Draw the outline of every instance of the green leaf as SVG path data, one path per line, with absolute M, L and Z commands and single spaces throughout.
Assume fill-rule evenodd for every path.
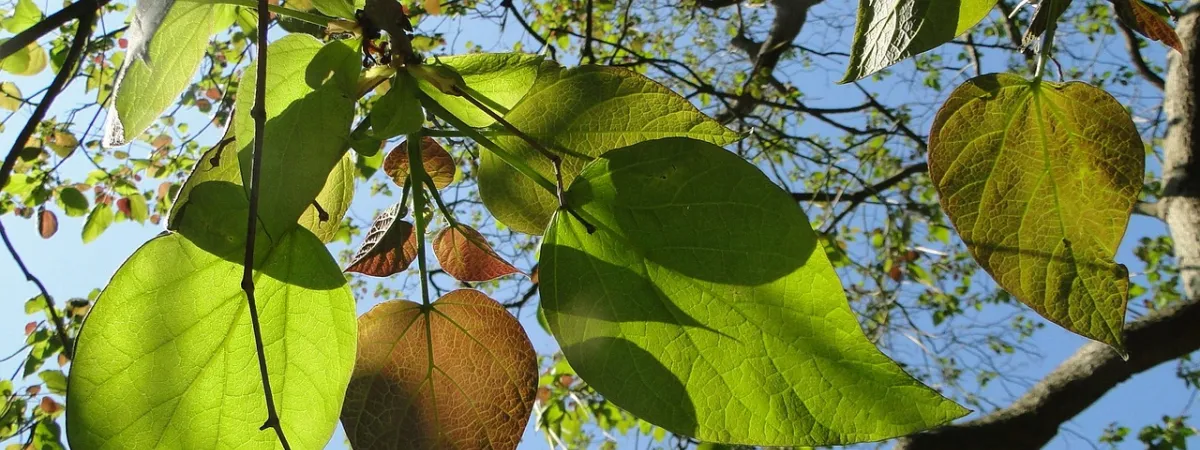
M 886 439 L 937 426 L 965 414 L 966 410 L 922 385 L 876 349 L 864 335 L 809 222 L 797 204 L 750 163 L 714 145 L 689 139 L 672 138 L 647 142 L 608 152 L 586 168 L 568 190 L 568 202 L 597 229 L 591 235 L 571 214 L 557 213 L 546 234 L 540 258 L 541 295 L 546 318 L 568 361 L 588 384 L 610 401 L 637 416 L 670 431 L 706 441 L 768 446 L 835 445 Z
M 0 25 L 9 32 L 15 34 L 19 33 L 39 22 L 42 18 L 42 13 L 33 0 L 18 0 L 12 15 L 0 21 Z
M 46 51 L 36 41 L 15 52 L 0 62 L 0 70 L 6 71 L 15 75 L 26 76 L 36 75 L 44 70 L 47 64 L 48 58 Z M 4 42 L 9 39 L 2 39 L 0 42 Z
M 698 111 L 690 102 L 648 78 L 624 69 L 594 66 L 583 66 L 560 74 L 554 81 L 541 82 L 504 118 L 518 128 L 562 156 L 563 182 L 569 184 L 589 160 L 610 150 L 649 140 L 668 137 L 688 137 L 722 145 L 736 141 L 740 136 Z M 518 231 L 530 234 L 542 234 L 557 206 L 555 197 L 489 151 L 484 150 L 478 176 L 480 193 L 485 205 L 497 220 Z M 497 144 L 550 180 L 555 179 L 550 161 L 516 136 L 495 137 Z
M 147 31 L 154 35 L 144 37 L 145 43 L 130 42 L 129 52 L 116 78 L 115 98 L 107 114 L 103 144 L 107 147 L 123 146 L 144 132 L 166 109 L 179 100 L 180 93 L 190 84 L 206 51 L 212 33 L 224 30 L 214 30 L 214 20 L 222 14 L 221 9 L 234 6 L 200 2 L 179 1 L 170 6 L 160 25 Z M 144 12 L 139 2 L 138 12 Z
M 1046 318 L 1084 336 L 1121 348 L 1121 334 L 1127 299 L 1128 275 L 1125 267 L 1112 261 L 1143 183 L 1144 147 L 1127 110 L 1105 91 L 1077 82 L 1063 84 L 1029 81 L 1011 74 L 977 76 L 955 90 L 937 115 L 930 136 L 929 167 L 944 210 L 976 260 L 1006 290 Z
M 390 449 L 511 449 L 517 447 L 534 403 L 538 377 L 536 353 L 520 323 L 497 302 L 478 291 L 462 289 L 450 292 L 427 308 L 411 301 L 390 301 L 378 304 L 359 319 L 359 351 L 342 418 L 350 442 L 355 450 Z
M 16 111 L 22 104 L 22 95 L 15 83 L 9 81 L 0 82 L 0 109 L 11 111 Z
M 316 8 L 319 12 L 328 16 L 344 18 L 345 19 L 355 20 L 355 11 L 362 8 L 364 2 L 361 0 L 349 1 L 351 0 L 311 0 L 312 6 Z
M 370 112 L 372 138 L 384 140 L 397 136 L 412 134 L 420 129 L 425 119 L 417 94 L 416 80 L 405 72 L 401 72 L 394 77 L 391 88 L 376 102 Z
M 992 9 L 998 0 L 860 0 L 856 27 L 847 71 L 840 83 L 845 83 L 861 79 L 911 56 L 930 50 L 943 44 L 962 34 L 981 21 Z
M 114 212 L 108 204 L 102 203 L 97 203 L 88 216 L 82 230 L 82 240 L 85 244 L 94 240 L 98 237 L 111 225 L 114 220 Z
M 67 417 L 69 442 L 72 448 L 278 448 L 276 434 L 259 430 L 266 412 L 246 299 L 240 287 L 241 267 L 241 245 L 230 246 L 225 253 L 213 255 L 180 234 L 170 234 L 150 240 L 122 265 L 90 311 L 80 335 L 70 377 Z M 255 282 L 259 315 L 274 397 L 286 435 L 294 448 L 323 448 L 333 431 L 353 365 L 356 341 L 353 298 L 338 267 L 321 242 L 305 229 L 293 228 L 259 264 Z
M 126 197 L 130 202 L 130 218 L 139 223 L 144 223 L 149 217 L 149 213 L 147 201 L 143 195 L 139 193 L 135 193 Z
M 63 209 L 67 216 L 72 217 L 79 217 L 88 214 L 89 202 L 85 196 L 78 190 L 71 186 L 67 186 L 59 191 L 57 202 Z
M 308 35 L 289 35 L 270 44 L 267 69 L 266 98 L 267 123 L 262 160 L 259 215 L 270 236 L 279 236 L 295 225 L 302 214 L 322 190 L 329 175 L 349 146 L 350 127 L 354 114 L 354 93 L 343 81 L 351 71 L 356 79 L 361 64 L 346 65 L 346 58 L 330 56 L 316 57 L 323 50 L 320 41 Z M 253 151 L 254 127 L 250 114 L 255 97 L 254 88 L 241 90 L 237 99 L 233 124 L 237 145 L 243 186 L 249 186 L 250 166 Z M 343 42 L 335 41 L 324 46 L 334 52 L 353 54 L 354 50 Z M 240 84 L 245 87 L 255 86 L 256 78 L 255 71 L 247 71 Z M 313 77 L 313 73 L 326 74 Z
M 324 186 L 314 201 L 320 208 L 310 205 L 300 216 L 298 223 L 311 231 L 323 242 L 327 243 L 332 241 L 340 228 L 342 219 L 347 212 L 353 199 L 355 175 L 354 160 L 348 153 L 342 158 L 329 175 Z
M 54 394 L 63 395 L 67 393 L 67 378 L 61 370 L 47 370 L 39 373 L 38 375 L 48 389 Z
M 471 95 L 503 115 L 524 97 L 539 75 L 539 67 L 542 67 L 543 57 L 534 55 L 517 53 L 485 53 L 459 55 L 439 58 L 437 63 L 450 67 L 460 75 Z M 486 127 L 496 122 L 493 118 L 463 98 L 444 93 L 436 87 L 427 82 L 421 81 L 420 88 L 443 107 L 472 127 Z M 546 65 L 545 71 L 557 72 L 561 69 L 556 65 Z
M 179 189 L 168 216 L 166 229 L 171 230 L 177 230 L 180 223 L 180 217 L 185 209 L 189 204 L 191 193 L 196 187 L 206 182 L 226 182 L 241 185 L 241 176 L 233 145 L 234 140 L 228 128 L 225 135 L 219 142 L 205 151 L 197 161 L 191 173 Z

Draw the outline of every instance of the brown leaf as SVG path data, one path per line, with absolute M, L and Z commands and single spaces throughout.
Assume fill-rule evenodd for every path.
M 43 397 L 40 402 L 40 409 L 47 414 L 53 414 L 59 411 L 60 407 L 52 398 L 48 397 Z
M 433 240 L 433 251 L 442 267 L 448 274 L 461 281 L 481 282 L 520 272 L 498 255 L 479 232 L 467 226 L 460 224 L 441 230 Z
M 131 201 L 127 198 L 123 197 L 116 201 L 118 202 L 116 204 L 118 210 L 128 218 L 132 218 L 131 205 Z
M 391 301 L 379 304 L 359 319 L 358 354 L 342 413 L 342 421 L 351 444 L 356 450 L 395 449 L 437 449 L 441 450 L 514 449 L 519 441 L 529 418 L 537 388 L 536 354 L 520 323 L 497 302 L 475 290 L 455 290 L 433 303 L 430 309 L 409 301 Z
M 39 385 L 32 385 L 34 386 L 29 386 L 26 390 L 26 395 L 30 396 L 34 396 L 38 395 L 41 391 L 41 386 Z
M 58 231 L 58 220 L 56 216 L 52 211 L 41 208 L 38 217 L 38 227 L 39 233 L 43 239 L 49 239 Z
M 423 3 L 424 8 L 429 15 L 437 16 L 441 13 L 441 7 L 440 0 L 424 0 Z
M 371 226 L 362 245 L 353 257 L 346 271 L 377 277 L 387 277 L 406 270 L 416 257 L 417 251 L 417 238 L 410 223 L 398 219 L 403 216 L 403 206 L 398 203 L 382 211 Z
M 174 140 L 169 136 L 164 134 L 158 136 L 149 144 L 156 149 L 160 149 L 166 146 L 171 144 Z
M 888 272 L 888 277 L 894 281 L 897 282 L 901 281 L 902 277 L 901 269 L 898 263 L 894 263 L 891 267 Z
M 423 136 L 421 149 L 424 169 L 438 189 L 443 189 L 453 182 L 457 168 L 451 155 L 439 144 L 432 138 Z M 409 173 L 409 161 L 406 140 L 391 150 L 386 157 L 382 165 L 384 172 L 399 186 L 403 186 Z
M 1159 41 L 1181 53 L 1185 51 L 1179 37 L 1169 23 L 1161 16 L 1140 0 L 1112 0 L 1121 22 L 1144 36 L 1153 40 Z
M 37 322 L 29 322 L 25 325 L 24 329 L 25 333 L 26 336 L 30 335 L 37 330 Z
M 205 93 L 206 97 L 212 100 L 217 100 L 221 99 L 222 94 L 220 90 L 214 87 L 210 87 L 212 88 L 207 89 Z

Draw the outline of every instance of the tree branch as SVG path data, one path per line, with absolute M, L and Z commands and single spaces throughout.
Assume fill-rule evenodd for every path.
M 0 45 L 0 60 L 3 60 L 18 50 L 27 46 L 51 31 L 72 20 L 84 17 L 89 11 L 94 14 L 96 10 L 112 1 L 110 0 L 80 0 L 60 10 L 27 29 Z
M 1124 22 L 1117 20 L 1116 22 L 1125 39 L 1126 46 L 1132 61 L 1138 73 L 1152 85 L 1160 91 L 1164 90 L 1165 84 L 1163 78 L 1153 71 L 1146 62 L 1141 53 L 1140 46 L 1141 41 L 1132 29 L 1127 26 Z
M 821 202 L 844 201 L 855 203 L 861 202 L 872 196 L 877 195 L 915 174 L 928 172 L 928 163 L 921 162 L 904 167 L 901 171 L 877 183 L 856 192 L 850 193 L 829 192 L 795 193 L 791 194 L 795 201 L 810 201 Z
M 1060 426 L 1091 405 L 1111 389 L 1135 375 L 1160 364 L 1187 355 L 1200 348 L 1200 310 L 1200 302 L 1194 300 L 1179 303 L 1130 323 L 1124 330 L 1130 360 L 1124 361 L 1107 345 L 1096 342 L 1087 343 L 1010 406 L 969 422 L 946 426 L 900 439 L 895 450 L 919 450 L 962 449 L 967 442 L 975 450 L 1001 450 L 1041 448 L 1056 435 Z
M 260 429 L 273 428 L 284 450 L 290 450 L 273 398 L 255 295 L 254 275 L 255 245 L 257 233 L 257 217 L 260 192 L 261 168 L 264 148 L 266 113 L 265 106 L 268 43 L 267 32 L 269 25 L 268 0 L 258 0 L 257 53 L 256 81 L 254 102 L 251 112 L 254 124 L 253 154 L 252 158 L 248 216 L 241 286 L 246 295 L 267 411 L 267 417 Z
M 31 272 L 25 264 L 10 240 L 7 234 L 2 222 L 0 222 L 0 236 L 8 251 L 22 272 L 26 280 L 35 284 L 39 290 L 44 301 L 50 318 L 55 329 L 56 334 L 63 346 L 63 354 L 69 359 L 73 358 L 73 347 L 72 342 L 68 337 L 64 323 L 57 311 L 56 306 L 50 294 L 42 282 L 35 276 Z

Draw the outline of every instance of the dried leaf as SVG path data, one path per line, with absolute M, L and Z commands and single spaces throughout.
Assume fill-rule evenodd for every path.
M 423 2 L 424 8 L 429 15 L 433 15 L 435 16 L 441 14 L 441 9 L 440 0 L 424 0 Z
M 1185 50 L 1178 36 L 1166 19 L 1140 0 L 1113 0 L 1119 20 L 1123 23 L 1144 36 L 1153 40 L 1161 42 L 1181 53 Z
M 467 226 L 460 224 L 440 230 L 433 242 L 433 251 L 442 267 L 448 274 L 461 281 L 480 282 L 520 272 L 496 253 L 479 232 Z
M 398 219 L 405 215 L 403 206 L 398 203 L 382 211 L 376 218 L 367 234 L 364 242 L 352 259 L 352 263 L 345 271 L 376 277 L 387 277 L 406 270 L 416 257 L 417 251 L 417 238 L 410 223 Z
M 56 216 L 52 211 L 41 208 L 38 218 L 38 230 L 42 238 L 47 239 L 51 238 L 58 231 L 58 221 Z
M 421 149 L 424 169 L 438 189 L 442 189 L 448 186 L 454 180 L 457 168 L 451 155 L 439 144 L 432 138 L 423 136 Z M 404 186 L 410 170 L 410 166 L 407 149 L 407 140 L 396 146 L 387 156 L 383 163 L 383 170 L 398 186 Z

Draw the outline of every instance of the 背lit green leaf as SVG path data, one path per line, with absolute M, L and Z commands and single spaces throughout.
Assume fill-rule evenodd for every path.
M 377 100 L 370 112 L 371 138 L 384 140 L 403 135 L 411 134 L 419 130 L 424 122 L 425 117 L 417 96 L 416 80 L 405 72 L 401 72 L 396 75 L 389 90 Z
M 32 0 L 18 0 L 13 11 L 12 15 L 0 20 L 0 25 L 7 31 L 14 34 L 19 33 L 39 22 L 42 18 L 42 14 L 36 3 Z
M 930 50 L 959 36 L 978 23 L 992 10 L 997 0 L 859 0 L 858 15 L 848 68 L 841 83 L 858 80 L 909 57 Z
M 937 115 L 930 136 L 929 167 L 942 206 L 975 259 L 1006 290 L 1050 320 L 1080 334 L 1120 348 L 1128 287 L 1128 271 L 1113 259 L 1142 186 L 1145 149 L 1128 111 L 1105 91 L 1079 82 L 1063 84 L 1029 81 L 1011 74 L 977 76 L 955 90 Z
M 11 111 L 16 111 L 22 104 L 22 95 L 15 83 L 9 81 L 0 82 L 0 109 Z
M 27 46 L 14 52 L 0 62 L 0 70 L 6 71 L 15 75 L 26 76 L 36 75 L 44 70 L 48 61 L 47 51 L 37 43 L 33 42 Z M 1 42 L 7 41 L 7 38 L 0 41 Z
M 82 231 L 82 241 L 86 244 L 98 238 L 114 221 L 114 212 L 108 204 L 102 203 L 97 203 L 86 218 Z
M 170 5 L 159 25 L 151 30 L 153 36 L 142 36 L 142 44 L 131 39 L 129 52 L 117 76 L 114 100 L 107 114 L 103 143 L 107 148 L 125 145 L 145 131 L 166 109 L 179 100 L 180 93 L 190 84 L 206 51 L 211 35 L 219 30 L 214 29 L 214 19 L 221 15 L 223 8 L 233 8 L 233 6 L 203 2 L 178 1 Z M 156 13 L 141 8 L 141 0 L 138 12 Z
M 559 211 L 547 231 L 540 258 L 540 290 L 546 318 L 568 361 L 592 388 L 619 407 L 670 431 L 706 441 L 770 446 L 829 445 L 881 440 L 930 428 L 966 414 L 966 410 L 919 383 L 874 347 L 861 330 L 838 279 L 805 216 L 794 200 L 750 163 L 714 145 L 690 139 L 672 138 L 641 143 L 606 153 L 583 170 L 568 191 L 568 203 L 597 229 L 592 234 L 572 215 Z
M 688 137 L 722 145 L 736 141 L 740 136 L 699 111 L 687 100 L 663 86 L 643 76 L 624 69 L 595 66 L 585 66 L 560 73 L 553 81 L 539 82 L 505 118 L 519 129 L 562 156 L 563 182 L 569 184 L 589 160 L 610 150 L 654 139 L 670 137 Z M 541 235 L 558 203 L 554 197 L 490 151 L 483 151 L 478 175 L 480 195 L 485 205 L 498 221 L 520 232 Z M 494 139 L 497 144 L 549 180 L 555 180 L 551 162 L 522 139 L 512 136 L 501 136 Z
M 57 202 L 63 209 L 68 217 L 79 217 L 88 214 L 89 203 L 86 197 L 78 190 L 72 186 L 68 186 L 59 191 Z
M 67 378 L 61 370 L 46 370 L 38 373 L 38 375 L 45 385 L 45 387 L 55 394 L 62 395 L 67 392 Z
M 327 243 L 333 240 L 341 226 L 342 219 L 348 210 L 353 199 L 355 174 L 354 161 L 353 157 L 347 153 L 339 162 L 330 173 L 323 188 L 314 200 L 319 207 L 311 205 L 303 212 L 298 220 L 299 224 L 313 232 L 321 241 Z
M 259 216 L 270 236 L 278 236 L 294 225 L 322 189 L 329 174 L 349 147 L 350 126 L 354 115 L 354 94 L 343 80 L 352 72 L 356 78 L 361 65 L 356 58 L 354 65 L 346 64 L 347 59 L 333 56 L 315 58 L 322 49 L 321 42 L 308 35 L 289 35 L 272 43 L 269 47 L 265 100 L 267 117 L 261 172 Z M 243 186 L 249 186 L 250 166 L 253 150 L 254 124 L 249 112 L 255 99 L 254 88 L 249 88 L 240 92 L 237 100 L 233 122 Z M 344 42 L 334 41 L 324 46 L 344 54 L 354 54 L 354 50 Z M 249 70 L 239 86 L 255 86 L 257 75 Z
M 363 7 L 364 0 L 311 0 L 311 4 L 316 10 L 325 15 L 334 17 L 338 17 L 346 19 L 355 20 L 355 11 Z
M 496 54 L 468 54 L 439 58 L 436 62 L 451 68 L 460 75 L 466 87 L 473 96 L 502 116 L 522 99 L 530 89 L 539 73 L 543 58 L 539 56 L 517 53 Z M 477 127 L 489 126 L 495 122 L 493 118 L 463 98 L 443 93 L 437 88 L 427 82 L 420 82 L 421 89 L 443 107 L 470 126 Z M 543 70 L 554 71 L 560 70 L 556 64 Z
M 206 182 L 227 182 L 240 185 L 241 181 L 241 175 L 235 151 L 232 134 L 228 128 L 225 136 L 201 155 L 197 161 L 191 173 L 181 187 L 172 204 L 167 220 L 167 230 L 178 230 L 180 216 L 189 203 L 191 192 L 199 185 Z
M 68 437 L 72 448 L 233 448 L 278 449 L 276 434 L 259 430 L 266 412 L 246 298 L 240 287 L 242 272 L 240 245 L 227 246 L 219 255 L 208 252 L 181 234 L 168 234 L 147 242 L 123 264 L 91 309 L 78 340 L 67 400 Z M 263 255 L 255 281 L 259 315 L 272 387 L 283 428 L 293 448 L 322 448 L 332 435 L 354 362 L 356 335 L 353 297 L 333 258 L 309 231 L 298 227 L 277 239 L 275 247 Z

